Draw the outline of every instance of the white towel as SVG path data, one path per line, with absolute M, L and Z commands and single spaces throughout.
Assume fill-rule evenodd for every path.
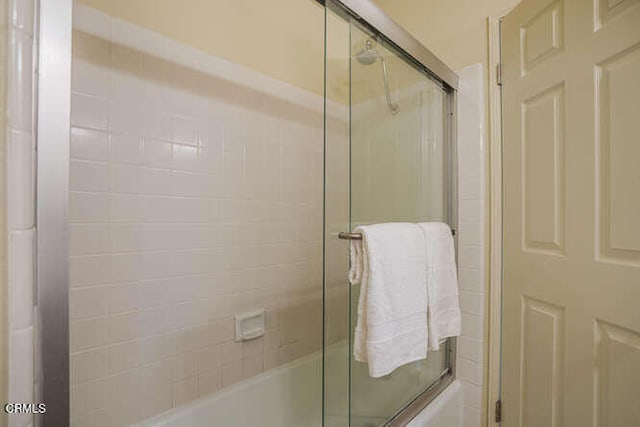
M 455 260 L 455 252 L 454 243 L 450 227 L 446 224 L 441 222 L 418 223 L 423 232 L 426 246 L 427 284 L 429 307 L 428 314 L 429 336 L 429 350 L 438 350 L 442 342 L 448 337 L 459 336 L 461 328 L 461 315 L 459 305 L 457 274 Z
M 419 225 L 407 223 L 387 223 L 357 227 L 354 232 L 362 233 L 363 241 L 352 241 L 351 249 L 351 267 L 349 275 L 351 283 L 361 283 L 354 340 L 354 354 L 356 361 L 367 362 L 370 376 L 376 378 L 387 375 L 399 366 L 418 360 L 426 358 L 428 345 L 426 268 L 425 263 L 426 252 L 424 237 Z

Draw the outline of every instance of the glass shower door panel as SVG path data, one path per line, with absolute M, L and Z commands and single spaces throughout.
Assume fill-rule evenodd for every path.
M 275 9 L 271 3 L 240 0 L 233 2 L 79 0 L 74 3 L 70 185 L 70 357 L 71 425 L 122 427 L 131 425 L 320 427 L 322 423 L 322 397 L 323 97 L 323 13 L 312 1 L 284 0 Z
M 358 225 L 386 222 L 409 222 L 446 221 L 446 212 L 443 136 L 443 119 L 444 91 L 440 85 L 427 77 L 357 24 L 351 23 L 351 33 L 351 230 Z M 360 427 L 380 424 L 391 417 L 438 379 L 445 368 L 445 353 L 441 351 L 429 352 L 427 359 L 402 366 L 383 378 L 376 379 L 369 377 L 367 365 L 351 358 L 351 426 Z M 355 327 L 359 289 L 357 285 L 352 287 L 351 302 L 351 331 Z M 378 58 L 375 62 L 363 61 L 361 53 L 373 44 Z

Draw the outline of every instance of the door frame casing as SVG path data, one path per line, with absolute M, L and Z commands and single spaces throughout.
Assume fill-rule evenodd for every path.
M 485 406 L 485 426 L 493 426 L 501 424 L 496 419 L 496 404 L 501 398 L 501 368 L 502 278 L 503 274 L 502 253 L 503 249 L 502 240 L 503 233 L 502 212 L 502 192 L 503 188 L 502 165 L 502 89 L 500 81 L 501 47 L 501 36 L 500 27 L 502 19 L 514 8 L 509 8 L 496 15 L 487 17 L 488 51 L 488 107 L 489 153 L 488 157 L 489 183 L 488 189 L 489 193 L 489 291 L 487 305 L 487 347 L 486 352 L 487 368 L 485 377 L 486 383 Z

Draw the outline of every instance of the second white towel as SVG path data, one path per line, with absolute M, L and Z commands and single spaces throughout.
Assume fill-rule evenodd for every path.
M 369 375 L 374 378 L 380 377 L 388 374 L 398 367 L 407 363 L 426 358 L 428 346 L 427 297 L 427 269 L 425 265 L 426 249 L 424 237 L 419 225 L 408 223 L 387 223 L 357 227 L 354 231 L 363 234 L 362 242 L 351 242 L 352 262 L 349 278 L 352 283 L 361 283 L 358 305 L 358 316 L 354 339 L 354 355 L 356 360 L 368 363 Z
M 426 246 L 427 285 L 429 304 L 428 316 L 429 334 L 429 350 L 439 350 L 441 344 L 446 338 L 460 335 L 461 327 L 461 312 L 460 314 L 454 243 L 450 227 L 446 224 L 441 222 L 430 222 L 418 224 L 424 234 L 424 238 Z

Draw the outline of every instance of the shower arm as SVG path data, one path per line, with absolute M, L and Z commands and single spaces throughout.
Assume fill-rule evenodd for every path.
M 384 57 L 380 56 L 381 64 L 382 64 L 383 80 L 385 89 L 386 99 L 387 105 L 393 115 L 397 114 L 398 110 L 398 105 L 392 102 L 391 99 L 390 89 L 389 82 L 389 75 L 386 61 Z

